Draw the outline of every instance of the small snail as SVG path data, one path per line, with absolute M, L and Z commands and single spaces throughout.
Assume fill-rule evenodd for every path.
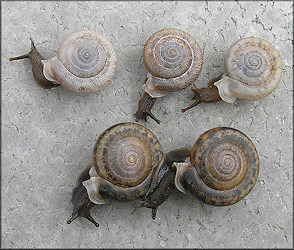
M 74 189 L 72 199 L 74 207 L 72 216 L 67 223 L 70 223 L 79 216 L 85 217 L 97 226 L 99 225 L 90 215 L 90 210 L 94 204 L 103 204 L 112 199 L 120 201 L 130 201 L 138 199 L 142 197 L 146 194 L 150 187 L 152 180 L 157 169 L 163 161 L 163 155 L 161 146 L 154 134 L 142 125 L 131 123 L 122 123 L 111 126 L 100 135 L 95 144 L 93 152 L 93 164 L 85 169 L 78 179 L 78 186 Z
M 71 34 L 65 38 L 59 48 L 58 56 L 46 61 L 36 49 L 31 38 L 31 50 L 28 54 L 18 57 L 10 58 L 10 61 L 26 58 L 30 58 L 32 64 L 34 77 L 38 84 L 44 88 L 50 88 L 61 85 L 68 90 L 80 94 L 95 92 L 99 90 L 111 81 L 114 76 L 116 69 L 117 59 L 114 47 L 108 39 L 102 35 L 96 32 L 87 30 L 80 30 Z
M 158 124 L 160 121 L 150 112 L 157 98 L 162 97 L 173 92 L 185 89 L 195 82 L 201 72 L 202 66 L 202 52 L 196 40 L 190 35 L 182 30 L 170 28 L 166 28 L 155 32 L 147 41 L 144 47 L 143 56 L 144 64 L 148 71 L 146 83 L 141 87 L 145 92 L 139 103 L 137 112 L 134 114 L 137 122 L 141 119 L 146 121 L 148 116 L 155 120 Z
M 278 52 L 272 44 L 260 38 L 252 37 L 247 37 L 239 40 L 232 44 L 225 57 L 225 63 L 226 73 L 212 80 L 207 88 L 198 89 L 193 84 L 192 89 L 194 96 L 195 102 L 187 108 L 182 109 L 183 112 L 197 105 L 201 102 L 215 102 L 222 100 L 229 103 L 234 103 L 235 99 L 252 100 L 258 100 L 267 96 L 273 92 L 280 82 L 282 73 L 282 61 Z
M 252 189 L 257 181 L 259 170 L 259 158 L 255 147 L 251 140 L 244 134 L 236 129 L 225 127 L 219 127 L 210 130 L 201 135 L 195 143 L 190 156 L 190 162 L 174 163 L 173 166 L 176 170 L 175 184 L 178 190 L 184 193 L 188 192 L 197 198 L 206 203 L 217 206 L 222 206 L 231 205 L 243 199 Z

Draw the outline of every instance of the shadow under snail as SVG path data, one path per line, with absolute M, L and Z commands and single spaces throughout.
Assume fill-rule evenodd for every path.
M 191 89 L 194 93 L 195 102 L 186 108 L 182 109 L 182 113 L 202 102 L 213 103 L 222 100 L 228 103 L 234 103 L 236 99 L 251 100 L 258 100 L 264 98 L 272 93 L 276 88 L 281 80 L 282 70 L 282 61 L 278 52 L 274 46 L 265 40 L 257 37 L 247 37 L 239 40 L 232 44 L 225 56 L 225 65 L 226 73 L 211 80 L 206 88 L 198 88 L 194 85 L 192 85 Z
M 175 172 L 174 170 L 170 172 L 171 166 L 174 162 L 182 162 L 189 156 L 191 151 L 186 149 L 172 151 L 164 155 L 160 144 L 154 134 L 149 130 L 141 125 L 133 123 L 119 123 L 108 128 L 100 135 L 95 144 L 93 152 L 93 163 L 88 166 L 79 176 L 77 185 L 73 190 L 72 196 L 73 210 L 72 217 L 66 222 L 69 224 L 79 216 L 86 218 L 98 227 L 100 225 L 91 217 L 90 212 L 91 208 L 96 204 L 104 204 L 111 200 L 122 201 L 130 201 L 142 199 L 146 195 L 150 201 L 143 206 L 152 208 L 152 216 L 155 218 L 157 207 L 165 201 L 172 190 L 170 185 L 166 185 L 166 181 L 173 183 Z M 163 178 L 164 183 L 160 183 Z
M 201 72 L 202 66 L 202 52 L 196 40 L 189 34 L 181 30 L 172 28 L 166 28 L 156 32 L 152 35 L 149 38 L 145 44 L 143 52 L 143 58 L 144 64 L 148 72 L 146 83 L 141 87 L 145 92 L 138 104 L 138 110 L 134 115 L 137 122 L 141 119 L 146 121 L 148 116 L 150 117 L 158 123 L 161 122 L 150 112 L 157 98 L 163 97 L 170 93 L 185 89 L 195 82 Z
M 99 90 L 111 81 L 116 71 L 117 59 L 114 47 L 109 40 L 98 32 L 87 30 L 80 30 L 71 34 L 65 38 L 59 48 L 58 55 L 49 60 L 45 60 L 43 56 L 38 52 L 31 37 L 31 50 L 28 54 L 8 59 L 11 61 L 27 58 L 31 60 L 34 79 L 39 85 L 45 89 L 49 89 L 54 87 L 61 86 L 70 91 L 80 94 L 91 93 Z

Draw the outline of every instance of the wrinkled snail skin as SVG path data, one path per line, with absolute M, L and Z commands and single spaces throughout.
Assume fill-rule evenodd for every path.
M 253 37 L 248 37 L 239 40 L 232 44 L 226 54 L 225 59 L 225 64 L 226 72 L 222 75 L 220 80 L 214 83 L 218 90 L 220 98 L 227 103 L 234 103 L 236 99 L 249 100 L 259 100 L 271 94 L 276 88 L 281 80 L 282 72 L 282 61 L 280 56 L 275 47 L 264 39 Z M 193 97 L 197 100 L 197 95 Z
M 146 94 L 140 99 L 138 106 L 138 110 L 135 114 L 136 120 L 145 120 L 148 115 L 158 123 L 158 121 L 151 112 L 151 108 L 152 108 L 156 99 L 177 91 L 185 89 L 194 83 L 198 77 L 202 69 L 203 58 L 201 50 L 196 40 L 190 35 L 182 30 L 170 28 L 166 28 L 158 31 L 151 35 L 144 46 L 143 57 L 144 64 L 148 72 L 146 81 L 142 88 Z M 152 105 L 147 97 L 149 95 L 152 101 Z M 149 102 L 146 106 L 145 102 Z
M 27 54 L 21 56 L 15 57 L 8 59 L 11 61 L 23 59 L 28 58 L 30 59 L 32 66 L 33 75 L 35 80 L 42 88 L 47 89 L 49 89 L 60 86 L 58 85 L 60 84 L 55 84 L 44 77 L 43 70 L 43 65 L 42 60 L 46 59 L 37 51 L 32 38 L 30 38 L 31 42 L 31 51 Z
M 89 220 L 89 211 L 92 205 L 97 204 L 105 204 L 111 200 L 124 201 L 132 201 L 143 197 L 149 189 L 154 175 L 163 162 L 163 155 L 161 146 L 154 134 L 149 130 L 141 125 L 133 123 L 120 123 L 112 126 L 107 129 L 98 137 L 93 150 L 93 164 L 85 170 L 81 175 L 78 186 L 73 192 L 74 202 L 77 201 L 74 210 L 78 210 L 76 206 L 88 216 L 84 216 L 80 213 L 74 212 L 71 221 L 80 216 L 85 217 Z
M 88 30 L 80 30 L 71 34 L 65 38 L 59 48 L 58 56 L 48 60 L 43 60 L 44 68 L 43 73 L 47 79 L 58 83 L 68 90 L 79 94 L 83 94 L 95 92 L 99 90 L 109 83 L 113 78 L 116 71 L 117 61 L 116 53 L 114 47 L 107 38 L 97 32 Z
M 194 96 L 193 99 L 195 99 L 195 102 L 191 104 L 191 105 L 187 107 L 182 109 L 181 111 L 184 112 L 196 106 L 200 103 L 202 102 L 209 103 L 214 103 L 222 100 L 219 94 L 219 92 L 216 86 L 214 86 L 214 83 L 222 78 L 221 77 L 221 76 L 209 80 L 211 81 L 208 83 L 208 87 L 202 88 L 198 88 L 194 85 L 191 86 L 191 90 L 194 92 Z
M 154 120 L 159 124 L 160 124 L 160 120 L 159 120 L 152 114 L 151 110 L 155 103 L 156 99 L 156 98 L 151 97 L 150 95 L 145 92 L 143 96 L 140 100 L 138 104 L 138 109 L 136 113 L 134 115 L 136 119 L 136 123 L 137 122 L 141 119 L 145 121 L 146 123 L 147 119 L 147 115 L 148 116 Z
M 200 200 L 211 205 L 220 206 L 224 206 L 231 205 L 241 200 L 247 196 L 254 186 L 257 180 L 259 171 L 259 158 L 255 147 L 250 139 L 240 131 L 231 128 L 219 127 L 208 131 L 198 138 L 192 150 L 190 158 L 190 162 L 174 163 L 173 165 L 176 169 L 175 185 L 179 191 L 190 194 Z
M 77 182 L 78 182 L 77 186 L 73 189 L 71 202 L 73 203 L 73 211 L 72 216 L 67 222 L 67 224 L 69 224 L 78 217 L 85 217 L 97 227 L 99 227 L 99 225 L 93 218 L 90 213 L 91 209 L 95 204 L 91 202 L 88 196 L 86 188 L 82 185 L 82 182 L 90 178 L 89 171 L 92 166 L 90 163 L 80 175 Z
M 171 167 L 174 162 L 181 162 L 190 156 L 191 149 L 183 148 L 181 149 L 173 150 L 164 155 L 164 159 L 157 172 L 153 178 L 150 188 L 143 198 L 139 202 L 141 207 L 146 207 L 152 209 L 152 219 L 156 218 L 157 209 L 170 195 L 175 188 L 174 183 L 175 176 L 176 172 L 174 168 Z

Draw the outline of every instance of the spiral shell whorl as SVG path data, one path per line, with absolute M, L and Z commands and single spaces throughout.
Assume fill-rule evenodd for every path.
M 247 100 L 258 100 L 264 98 L 274 91 L 280 81 L 282 73 L 282 61 L 280 55 L 272 44 L 260 38 L 250 37 L 248 38 L 244 38 L 237 41 L 230 47 L 226 55 L 225 61 L 225 65 L 228 78 L 224 77 L 221 81 L 215 83 L 219 90 L 221 98 L 225 101 L 230 103 L 234 102 L 236 98 Z
M 155 98 L 163 96 L 171 92 L 177 91 L 186 88 L 195 82 L 202 69 L 202 52 L 196 40 L 190 34 L 178 29 L 166 28 L 168 29 L 163 29 L 156 32 L 149 38 L 144 47 L 143 60 L 146 68 L 151 75 L 151 79 L 144 84 L 142 88 L 151 96 Z
M 115 50 L 110 41 L 105 37 L 97 32 L 85 30 L 81 30 L 73 33 L 66 37 L 59 48 L 58 57 L 43 61 L 44 67 L 43 73 L 48 80 L 57 82 L 70 91 L 78 93 L 87 93 L 94 92 L 100 89 L 110 82 L 114 75 L 115 74 L 117 61 Z
M 136 186 L 143 182 L 152 172 L 155 167 L 161 160 L 163 156 L 161 146 L 153 133 L 146 128 L 138 124 L 130 123 L 124 123 L 120 124 L 117 124 L 107 129 L 101 134 L 96 142 L 93 153 L 93 164 L 96 169 L 98 175 L 115 185 L 128 188 Z
M 191 152 L 191 165 L 195 167 L 198 180 L 197 195 L 206 202 L 215 205 L 230 205 L 242 199 L 251 191 L 257 180 L 259 169 L 259 160 L 257 152 L 253 144 L 249 138 L 238 130 L 230 128 L 221 127 L 219 128 L 211 129 L 198 138 Z

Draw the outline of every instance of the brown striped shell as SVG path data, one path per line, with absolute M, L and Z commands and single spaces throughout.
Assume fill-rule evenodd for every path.
M 203 184 L 205 184 L 205 189 L 198 189 L 198 196 L 203 198 L 207 202 L 215 205 L 232 204 L 244 198 L 251 190 L 256 183 L 259 171 L 259 158 L 255 147 L 251 140 L 244 134 L 236 129 L 224 127 L 218 127 L 210 130 L 200 136 L 194 145 L 191 154 L 191 162 L 192 166 L 196 167 L 197 172 Z
M 131 188 L 143 183 L 146 179 L 150 182 L 152 178 L 148 178 L 153 174 L 153 171 L 156 166 L 162 159 L 163 155 L 161 146 L 154 134 L 148 129 L 141 125 L 133 123 L 121 123 L 110 127 L 101 134 L 96 142 L 93 152 L 93 164 L 98 175 L 109 182 L 117 186 L 122 187 Z
M 201 135 L 195 143 L 190 155 L 190 163 L 174 163 L 177 169 L 177 173 L 175 183 L 178 189 L 183 192 L 189 191 L 190 193 L 206 203 L 218 206 L 231 205 L 243 199 L 252 189 L 257 181 L 259 170 L 259 159 L 257 151 L 251 140 L 244 134 L 236 129 L 225 127 L 219 127 L 210 130 Z
M 156 98 L 163 96 L 171 92 L 181 90 L 186 88 L 195 82 L 201 72 L 203 60 L 202 52 L 196 40 L 188 33 L 178 29 L 168 28 L 155 32 L 147 41 L 144 47 L 143 58 L 144 64 L 151 76 L 149 77 L 147 81 L 142 87 L 144 91 L 148 93 L 151 97 Z

